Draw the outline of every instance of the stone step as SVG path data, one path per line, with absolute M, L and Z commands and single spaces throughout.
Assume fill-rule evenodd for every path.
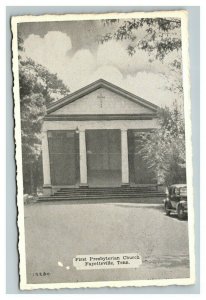
M 70 191 L 58 191 L 54 193 L 57 194 L 77 194 L 88 193 L 86 194 L 91 193 L 153 193 L 160 192 L 156 190 L 150 191 L 152 190 L 108 190 L 104 189 L 100 190 L 92 190 L 88 189 L 90 190 L 82 189 L 84 190 Z
M 157 187 L 156 186 L 150 187 L 132 187 L 128 186 L 130 187 L 89 187 L 67 188 L 60 188 L 59 191 L 80 191 L 84 190 L 88 191 L 97 190 L 97 191 L 102 190 L 121 190 L 119 191 L 128 190 L 137 190 L 139 191 L 146 190 L 144 191 L 148 190 L 153 191 L 157 189 Z
M 72 188 L 62 188 L 50 196 L 43 196 L 39 197 L 39 201 L 61 201 L 84 200 L 94 200 L 98 199 L 102 200 L 125 199 L 142 199 L 157 198 L 160 202 L 165 195 L 165 194 L 156 190 L 156 186 L 151 186 L 147 187 L 106 187 Z
M 131 194 L 124 194 L 120 195 L 114 194 L 94 195 L 79 195 L 59 196 L 54 196 L 43 197 L 45 196 L 39 197 L 39 200 L 74 200 L 93 199 L 111 199 L 116 198 L 114 199 L 123 198 L 150 198 L 157 197 L 162 198 L 166 195 L 162 194 L 158 193 L 159 194 L 153 194 L 149 195 L 143 194 L 139 194 L 135 195 Z
M 56 193 L 52 196 L 68 197 L 73 196 L 95 196 L 114 195 L 118 196 L 125 195 L 123 196 L 131 195 L 135 196 L 140 194 L 141 195 L 143 194 L 148 196 L 155 195 L 164 195 L 163 193 L 155 192 L 151 193 L 147 192 L 145 193 L 127 192 L 122 193 L 114 192 L 103 192 L 99 193 Z
M 161 197 L 142 197 L 136 198 L 132 197 L 114 198 L 108 197 L 110 198 L 105 197 L 103 198 L 79 198 L 61 199 L 48 199 L 50 198 L 43 199 L 38 201 L 41 202 L 71 202 L 75 201 L 82 202 L 86 201 L 86 203 L 98 203 L 100 200 L 100 203 L 135 203 L 154 204 L 160 204 L 162 205 L 163 198 Z
M 166 195 L 162 194 L 156 193 L 158 194 L 90 194 L 84 195 L 86 194 L 81 195 L 81 194 L 76 195 L 72 194 L 68 195 L 53 195 L 49 197 L 56 198 L 62 198 L 79 197 L 83 197 L 87 198 L 92 197 L 154 197 L 158 196 L 163 197 Z
M 71 189 L 65 190 L 58 190 L 58 192 L 70 192 L 68 193 L 73 192 L 92 192 L 97 191 L 95 192 L 108 191 L 115 191 L 122 192 L 126 191 L 128 192 L 133 191 L 140 192 L 144 191 L 145 192 L 153 192 L 157 190 L 155 189 L 156 190 L 146 189 L 131 189 L 133 188 L 129 189 L 130 188 L 126 189 L 120 188 L 119 189 L 111 188 L 110 189 L 104 188 L 100 189 L 84 188 L 79 188 L 81 189 L 77 189 L 71 190 L 73 189 L 69 190 Z

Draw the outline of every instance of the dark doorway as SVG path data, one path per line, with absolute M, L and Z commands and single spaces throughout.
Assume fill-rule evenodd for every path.
M 89 186 L 121 186 L 121 141 L 120 130 L 87 130 L 86 133 L 87 160 L 88 180 Z
M 48 131 L 48 140 L 49 148 L 50 162 L 51 184 L 58 186 L 67 185 L 75 185 L 79 180 L 79 163 L 78 136 L 75 131 L 65 131 Z
M 142 156 L 139 152 L 141 146 L 141 142 L 142 136 L 145 133 L 135 130 L 128 130 L 128 141 L 129 163 L 129 173 L 130 185 L 141 185 L 156 184 L 157 180 L 156 176 L 154 172 L 151 168 L 149 168 L 146 162 L 142 157 Z

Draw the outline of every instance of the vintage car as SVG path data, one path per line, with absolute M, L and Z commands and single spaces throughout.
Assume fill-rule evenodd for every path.
M 186 184 L 175 184 L 168 187 L 167 196 L 166 200 L 165 198 L 164 201 L 164 206 L 166 215 L 170 215 L 171 212 L 177 213 L 179 219 L 185 219 L 187 216 L 187 188 Z

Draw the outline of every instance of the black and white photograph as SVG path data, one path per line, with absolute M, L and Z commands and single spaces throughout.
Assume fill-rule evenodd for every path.
M 192 174 L 191 115 L 188 40 L 188 15 L 186 11 L 163 11 L 157 12 L 60 15 L 18 16 L 11 18 L 13 83 L 15 131 L 17 196 L 19 241 L 18 245 L 20 285 L 21 290 L 45 288 L 54 289 L 61 288 L 190 285 L 195 283 L 194 220 Z

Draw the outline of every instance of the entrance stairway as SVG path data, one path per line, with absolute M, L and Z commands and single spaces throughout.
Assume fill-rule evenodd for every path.
M 43 196 L 39 197 L 39 201 L 71 201 L 90 200 L 88 201 L 97 200 L 102 200 L 106 202 L 110 202 L 117 201 L 125 202 L 129 201 L 141 203 L 157 203 L 161 204 L 165 196 L 165 194 L 161 192 L 157 191 L 156 186 L 149 187 L 102 187 L 80 188 L 62 188 L 50 196 Z

